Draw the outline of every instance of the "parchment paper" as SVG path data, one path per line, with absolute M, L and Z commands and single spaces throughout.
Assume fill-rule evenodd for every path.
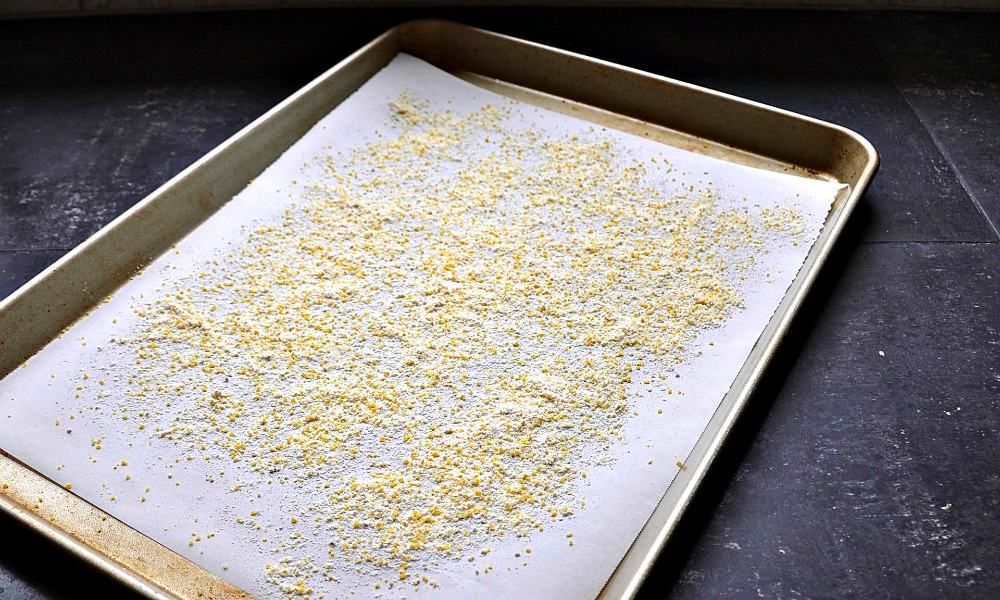
M 353 148 L 370 140 L 389 123 L 388 103 L 405 90 L 435 106 L 466 114 L 485 104 L 511 102 L 403 54 L 323 119 L 241 193 L 184 240 L 31 359 L 0 382 L 0 447 L 59 482 L 71 482 L 75 493 L 206 568 L 261 597 L 281 596 L 281 591 L 264 580 L 264 565 L 285 556 L 260 540 L 271 530 L 276 539 L 286 532 L 292 512 L 287 501 L 294 490 L 278 490 L 261 482 L 254 486 L 262 495 L 227 492 L 234 485 L 255 481 L 259 475 L 236 463 L 176 460 L 177 446 L 136 430 L 137 413 L 124 422 L 119 412 L 99 409 L 123 401 L 131 359 L 114 339 L 129 335 L 136 322 L 131 306 L 145 303 L 163 293 L 163 283 L 198 272 L 204 262 L 239 247 L 246 235 L 244 226 L 276 220 L 294 197 L 304 164 L 317 155 Z M 375 591 L 369 580 L 345 570 L 336 582 L 311 581 L 316 597 L 423 596 L 446 598 L 582 598 L 596 595 L 677 473 L 675 462 L 689 453 L 788 288 L 822 226 L 840 185 L 740 166 L 673 148 L 617 131 L 601 133 L 639 157 L 669 158 L 682 182 L 709 181 L 735 205 L 795 206 L 807 227 L 800 245 L 781 247 L 763 256 L 758 275 L 743 286 L 747 306 L 711 335 L 714 347 L 701 340 L 695 345 L 701 353 L 679 366 L 677 386 L 687 392 L 669 402 L 644 402 L 644 385 L 631 386 L 638 416 L 630 420 L 613 463 L 591 471 L 582 493 L 588 507 L 529 540 L 534 552 L 527 566 L 512 554 L 526 543 L 520 539 L 497 540 L 488 562 L 495 567 L 490 575 L 475 574 L 487 561 L 445 563 L 435 575 L 441 589 L 400 585 Z M 522 104 L 513 104 L 512 119 L 553 134 L 587 133 L 594 127 L 590 123 Z M 236 524 L 233 516 L 260 510 L 264 533 Z M 323 556 L 327 541 L 322 535 L 305 533 L 317 556 Z M 576 546 L 568 547 L 564 534 L 572 529 Z M 202 541 L 188 545 L 196 533 Z

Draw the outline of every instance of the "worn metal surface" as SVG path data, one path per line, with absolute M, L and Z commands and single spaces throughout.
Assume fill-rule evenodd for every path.
M 251 596 L 98 509 L 35 472 L 9 455 L 0 451 L 0 480 L 7 486 L 0 494 L 0 509 L 36 530 L 54 542 L 72 551 L 88 563 L 104 571 L 133 590 L 147 597 L 162 600 L 173 598 L 237 599 Z
M 399 26 L 364 47 L 205 156 L 0 303 L 0 374 L 7 373 L 232 197 L 311 126 L 402 50 L 417 56 L 495 91 L 727 160 L 782 171 L 793 171 L 852 184 L 850 191 L 841 194 L 805 264 L 687 462 L 604 590 L 605 597 L 628 597 L 634 595 L 736 419 L 877 166 L 877 156 L 869 143 L 846 129 L 704 89 L 551 48 L 441 21 L 422 21 Z M 48 481 L 10 457 L 0 455 L 0 477 L 15 484 L 0 492 L 2 508 L 142 593 L 155 597 L 243 597 L 243 593 Z

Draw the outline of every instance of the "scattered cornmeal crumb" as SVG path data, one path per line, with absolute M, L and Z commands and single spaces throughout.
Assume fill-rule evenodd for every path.
M 174 409 L 139 413 L 139 431 L 177 444 L 176 464 L 223 460 L 242 464 L 288 492 L 292 522 L 316 523 L 310 534 L 330 541 L 320 556 L 299 556 L 304 530 L 253 519 L 248 525 L 278 535 L 264 577 L 290 596 L 310 596 L 314 577 L 332 581 L 343 564 L 397 586 L 438 585 L 421 573 L 431 561 L 488 555 L 491 540 L 527 539 L 586 505 L 578 492 L 588 469 L 603 463 L 638 408 L 629 397 L 630 385 L 641 383 L 660 397 L 674 393 L 661 383 L 704 331 L 718 327 L 744 303 L 737 282 L 752 266 L 767 236 L 800 231 L 796 213 L 723 209 L 711 188 L 672 189 L 651 183 L 649 167 L 602 136 L 560 137 L 510 125 L 506 107 L 488 106 L 464 115 L 433 111 L 406 93 L 390 104 L 396 124 L 366 146 L 310 161 L 294 191 L 295 205 L 277 219 L 247 228 L 245 244 L 135 312 L 140 331 L 127 340 L 137 362 L 127 392 L 148 407 L 156 398 Z M 259 486 L 224 487 L 251 500 Z M 298 488 L 318 490 L 296 501 Z

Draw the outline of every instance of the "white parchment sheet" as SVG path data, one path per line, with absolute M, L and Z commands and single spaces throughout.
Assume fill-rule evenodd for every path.
M 136 429 L 137 414 L 124 422 L 119 412 L 94 409 L 124 399 L 132 356 L 112 339 L 132 334 L 138 323 L 132 309 L 162 295 L 169 282 L 198 272 L 207 261 L 240 247 L 249 225 L 278 220 L 294 196 L 305 165 L 314 157 L 349 150 L 370 141 L 390 123 L 389 103 L 405 91 L 429 103 L 431 109 L 470 113 L 487 103 L 511 105 L 510 119 L 551 135 L 588 134 L 595 127 L 590 123 L 508 100 L 454 77 L 410 56 L 401 55 L 317 124 L 241 193 L 170 251 L 0 383 L 0 447 L 60 483 L 72 483 L 72 491 L 181 554 L 261 598 L 284 595 L 264 578 L 264 565 L 285 556 L 260 539 L 270 534 L 276 542 L 290 528 L 291 496 L 298 492 L 266 485 L 245 463 L 176 460 L 177 446 Z M 742 285 L 746 306 L 707 339 L 696 342 L 697 353 L 677 368 L 677 386 L 686 392 L 668 402 L 643 402 L 644 385 L 631 386 L 638 415 L 629 421 L 613 462 L 591 471 L 579 495 L 587 499 L 587 508 L 531 537 L 532 556 L 526 567 L 513 553 L 526 545 L 523 539 L 497 539 L 493 544 L 490 575 L 475 575 L 485 562 L 443 561 L 434 576 L 442 587 L 398 585 L 374 590 L 369 579 L 344 568 L 335 583 L 312 579 L 313 597 L 583 598 L 596 596 L 677 473 L 676 461 L 687 456 L 788 288 L 820 230 L 840 185 L 735 165 L 616 131 L 603 131 L 602 135 L 639 157 L 669 159 L 682 183 L 708 181 L 734 205 L 793 206 L 800 212 L 806 230 L 798 246 L 787 245 L 762 256 L 757 275 Z M 265 533 L 236 524 L 235 517 L 256 510 L 263 515 Z M 305 540 L 321 558 L 329 541 L 322 534 L 305 532 Z M 262 494 L 228 493 L 237 482 Z M 81 372 L 90 376 L 80 399 Z M 567 546 L 566 531 L 573 531 L 575 546 Z M 202 540 L 189 546 L 195 534 Z

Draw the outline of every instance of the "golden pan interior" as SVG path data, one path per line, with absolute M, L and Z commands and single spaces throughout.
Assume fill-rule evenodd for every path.
M 633 597 L 674 528 L 754 388 L 848 218 L 877 169 L 878 156 L 866 139 L 844 128 L 721 93 L 560 50 L 444 21 L 415 21 L 398 26 L 361 48 L 194 163 L 0 303 L 0 377 L 5 376 L 233 197 L 311 127 L 399 53 L 406 52 L 483 87 L 514 98 L 693 151 L 747 165 L 850 184 L 838 197 L 804 264 L 700 438 L 639 535 L 608 581 L 600 597 Z M 0 508 L 138 592 L 153 598 L 245 598 L 249 595 L 62 488 L 0 449 Z

